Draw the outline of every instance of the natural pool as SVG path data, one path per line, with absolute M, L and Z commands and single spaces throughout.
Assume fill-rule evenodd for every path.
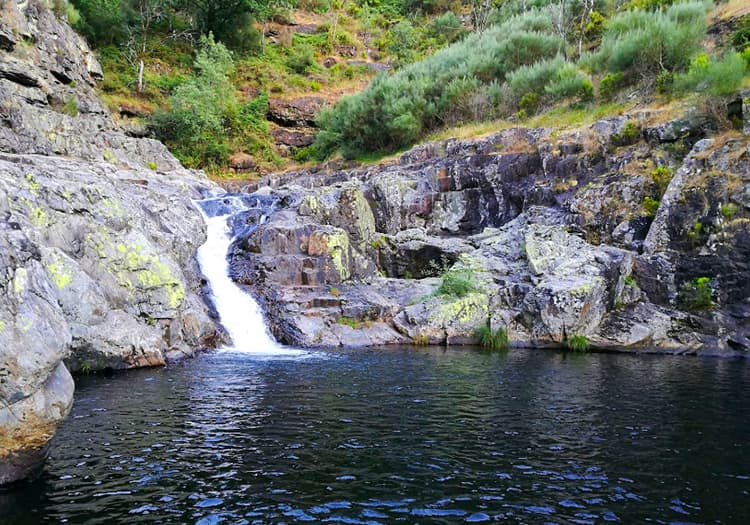
M 395 523 L 453 523 L 495 521 L 514 523 L 750 523 L 750 361 L 680 357 L 583 354 L 517 350 L 497 354 L 478 350 L 408 349 L 327 352 L 273 359 L 228 353 L 212 354 L 167 368 L 79 378 L 74 410 L 58 434 L 42 478 L 0 495 L 0 522 L 4 525 L 48 523 Z

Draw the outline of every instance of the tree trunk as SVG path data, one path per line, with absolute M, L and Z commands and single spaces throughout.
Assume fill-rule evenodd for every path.
M 143 89 L 143 82 L 144 66 L 144 62 L 142 58 L 139 62 L 138 73 L 138 93 L 142 93 Z

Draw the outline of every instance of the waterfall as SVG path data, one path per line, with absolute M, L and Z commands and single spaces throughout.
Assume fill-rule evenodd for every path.
M 197 257 L 200 267 L 210 286 L 212 299 L 221 323 L 231 338 L 233 345 L 225 350 L 261 354 L 296 353 L 282 347 L 274 340 L 267 327 L 259 304 L 232 280 L 229 273 L 228 250 L 236 235 L 232 231 L 232 223 L 242 223 L 243 216 L 255 211 L 254 220 L 255 224 L 243 224 L 242 234 L 246 234 L 267 219 L 267 214 L 273 209 L 273 202 L 266 198 L 249 195 L 228 195 L 195 202 L 207 225 L 207 240 L 198 250 Z

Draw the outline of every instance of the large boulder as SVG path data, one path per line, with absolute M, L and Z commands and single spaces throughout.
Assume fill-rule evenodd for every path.
M 73 398 L 73 383 L 70 372 L 158 365 L 216 343 L 220 337 L 201 297 L 200 278 L 193 255 L 205 238 L 204 221 L 192 201 L 217 188 L 201 173 L 183 169 L 161 143 L 128 135 L 119 129 L 96 94 L 93 86 L 102 70 L 83 40 L 42 1 L 31 0 L 24 2 L 11 1 L 0 3 L 0 291 L 0 485 L 28 476 L 43 463 L 50 438 L 68 412 Z

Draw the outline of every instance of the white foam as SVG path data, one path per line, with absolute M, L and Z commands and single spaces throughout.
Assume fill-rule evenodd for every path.
M 210 286 L 213 301 L 221 322 L 232 340 L 232 346 L 221 349 L 222 351 L 248 353 L 261 356 L 302 355 L 304 351 L 282 347 L 274 340 L 267 327 L 259 304 L 232 281 L 229 275 L 229 264 L 227 260 L 228 249 L 232 241 L 227 223 L 228 215 L 209 217 L 201 210 L 207 225 L 207 240 L 198 250 L 197 257 L 200 267 Z

